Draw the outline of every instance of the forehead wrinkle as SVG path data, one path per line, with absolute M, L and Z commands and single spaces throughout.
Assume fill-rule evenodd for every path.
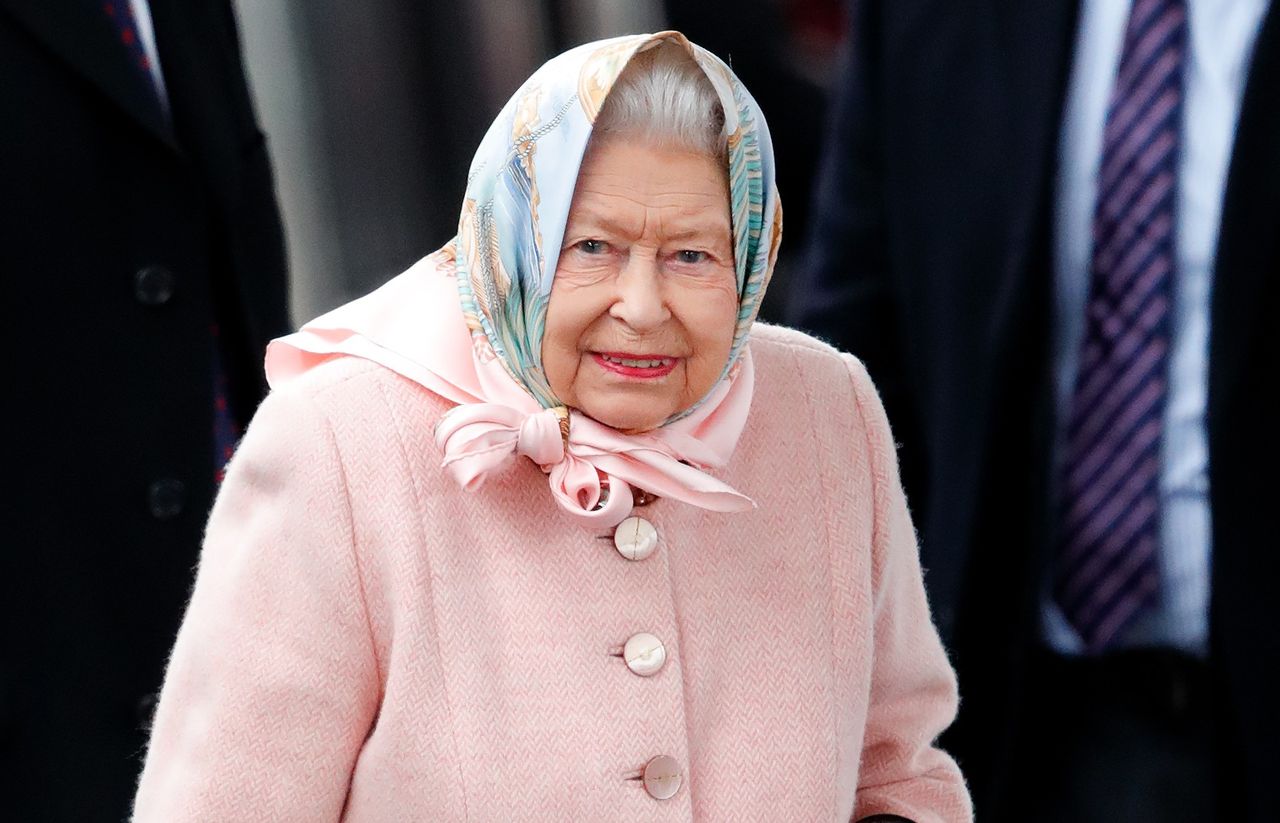
M 569 221 L 573 232 L 587 231 L 593 228 L 629 237 L 643 237 L 648 231 L 652 220 L 658 233 L 665 239 L 674 240 L 696 237 L 714 236 L 718 239 L 726 237 L 731 233 L 731 222 L 727 208 L 715 208 L 716 217 L 709 216 L 706 208 L 690 208 L 687 204 L 677 203 L 653 205 L 622 195 L 591 192 L 592 197 L 575 204 Z M 619 199 L 632 208 L 612 209 L 598 200 L 609 200 Z M 632 217 L 639 217 L 638 227 L 636 222 Z
M 658 210 L 657 216 L 660 223 L 660 233 L 665 240 L 677 240 L 693 238 L 704 238 L 727 239 L 731 232 L 731 224 L 727 211 L 718 217 L 709 215 L 706 209 L 679 208 Z
M 728 181 L 727 172 L 719 177 L 712 190 L 707 187 L 680 188 L 675 190 L 663 190 L 673 180 L 650 169 L 622 171 L 592 167 L 584 167 L 579 176 L 578 187 L 602 193 L 609 190 L 622 196 L 632 193 L 651 197 L 692 196 L 704 199 L 728 198 Z
M 642 215 L 638 229 L 634 219 L 626 219 L 638 213 L 643 215 L 643 211 L 610 209 L 594 202 L 576 203 L 572 208 L 569 222 L 572 229 L 576 231 L 586 231 L 596 229 L 629 237 L 642 235 L 645 225 L 645 219 Z

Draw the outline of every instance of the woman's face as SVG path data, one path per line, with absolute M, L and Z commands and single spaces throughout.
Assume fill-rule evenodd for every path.
M 563 403 L 624 432 L 649 430 L 700 400 L 717 382 L 731 350 L 738 308 L 726 171 L 721 163 L 703 154 L 661 149 L 609 137 L 592 144 L 581 166 L 551 293 L 542 348 L 543 363 L 551 388 Z

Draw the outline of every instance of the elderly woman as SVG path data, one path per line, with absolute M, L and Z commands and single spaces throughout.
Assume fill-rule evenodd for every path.
M 859 362 L 799 333 L 753 322 L 776 256 L 781 221 L 768 130 L 753 100 L 721 60 L 672 32 L 586 44 L 549 61 L 518 91 L 486 135 L 472 165 L 457 238 L 385 286 L 272 344 L 266 363 L 274 389 L 245 436 L 212 514 L 194 593 L 168 671 L 135 807 L 138 821 L 679 820 L 969 820 L 968 796 L 956 765 L 932 743 L 956 711 L 956 686 L 929 614 L 888 425 L 875 391 Z

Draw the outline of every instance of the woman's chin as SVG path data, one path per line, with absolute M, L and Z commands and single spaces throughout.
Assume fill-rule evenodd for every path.
M 587 403 L 579 411 L 598 422 L 622 432 L 633 433 L 643 432 L 658 428 L 671 416 L 670 412 L 655 407 L 637 408 L 638 403 L 614 401 L 595 404 Z

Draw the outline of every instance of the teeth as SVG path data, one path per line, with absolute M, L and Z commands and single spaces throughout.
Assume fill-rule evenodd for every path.
M 665 358 L 661 359 L 640 359 L 618 358 L 605 355 L 600 355 L 607 361 L 628 367 L 635 368 L 656 368 L 668 365 L 670 360 Z

